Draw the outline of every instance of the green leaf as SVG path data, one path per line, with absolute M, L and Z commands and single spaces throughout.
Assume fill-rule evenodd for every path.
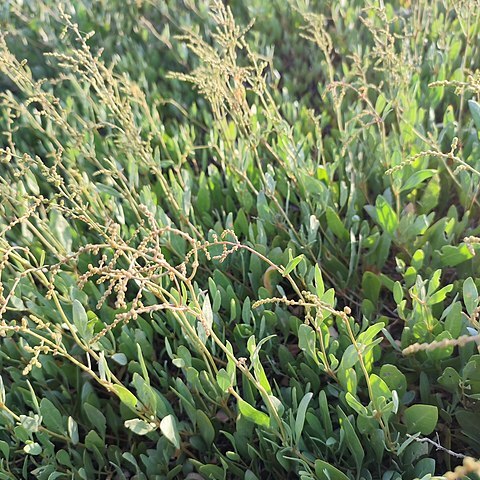
M 86 436 L 85 437 L 85 445 L 88 449 L 93 450 L 97 449 L 101 451 L 105 447 L 105 443 L 104 441 L 98 434 L 95 430 L 90 430 Z
M 315 474 L 318 480 L 350 480 L 347 476 L 335 467 L 328 463 L 322 460 L 316 460 L 314 468 L 315 468 Z
M 259 357 L 259 353 L 262 346 L 271 339 L 275 337 L 275 335 L 270 335 L 264 338 L 256 345 L 255 341 L 255 337 L 253 334 L 249 339 L 247 343 L 247 348 L 250 354 L 250 359 L 254 369 L 254 373 L 256 378 L 264 389 L 266 390 L 267 394 L 272 394 L 271 387 Z
M 350 367 L 344 369 L 341 363 L 337 373 L 338 380 L 341 386 L 353 395 L 357 395 L 357 389 L 358 383 L 356 371 L 355 369 Z
M 291 259 L 286 266 L 283 271 L 282 274 L 284 277 L 290 274 L 300 262 L 304 257 L 302 253 L 301 255 Z
M 350 451 L 354 459 L 356 465 L 357 471 L 360 471 L 363 463 L 364 455 L 364 451 L 360 441 L 354 428 L 348 418 L 345 414 L 340 407 L 337 407 L 341 427 L 345 434 L 345 440 L 347 447 Z
M 157 393 L 143 377 L 139 374 L 136 371 L 133 375 L 132 383 L 135 388 L 137 397 L 139 401 L 144 407 L 153 412 L 157 411 L 157 406 L 160 410 L 162 405 L 157 405 L 157 403 L 162 403 L 161 398 L 157 394 Z M 162 416 L 167 413 L 164 410 L 160 416 Z
M 331 436 L 333 433 L 333 428 L 329 410 L 329 405 L 325 391 L 326 390 L 321 390 L 319 396 L 319 406 L 320 416 L 321 422 L 327 436 Z
M 393 235 L 398 225 L 398 219 L 396 214 L 393 209 L 383 196 L 379 195 L 376 200 L 376 214 L 380 227 L 386 232 L 391 235 Z
M 398 344 L 397 345 L 396 341 L 387 329 L 383 328 L 382 331 L 382 332 L 385 337 L 389 342 L 392 347 L 399 352 L 403 351 L 402 350 Z
M 309 392 L 309 393 L 305 394 L 300 403 L 298 408 L 297 415 L 295 421 L 295 429 L 294 427 L 295 435 L 295 441 L 297 445 L 300 440 L 304 425 L 307 408 L 309 403 L 313 397 L 313 393 Z
M 199 467 L 198 470 L 202 477 L 203 478 L 211 480 L 225 480 L 225 474 L 224 469 L 214 464 L 207 464 Z
M 467 245 L 463 244 L 454 246 L 450 245 L 446 245 L 441 248 L 439 256 L 440 258 L 440 263 L 442 267 L 454 267 L 474 257 L 473 253 L 469 251 Z
M 87 419 L 90 427 L 94 426 L 103 438 L 106 432 L 106 419 L 102 412 L 92 405 L 88 403 L 83 403 L 83 409 Z
M 360 343 L 364 345 L 370 345 L 379 332 L 385 327 L 385 323 L 381 322 L 379 322 L 372 325 L 369 327 L 357 337 L 357 343 Z
M 36 414 L 30 415 L 32 416 L 20 415 L 20 423 L 22 427 L 26 430 L 31 433 L 36 432 L 38 431 L 41 424 L 42 418 L 42 417 Z
M 436 463 L 434 458 L 424 458 L 419 460 L 415 467 L 415 477 L 420 479 L 424 479 L 426 480 L 430 478 L 434 475 L 435 471 L 435 467 Z
M 468 103 L 469 108 L 477 130 L 477 132 L 480 132 L 480 106 L 477 102 L 473 100 L 469 100 Z
M 302 351 L 318 365 L 320 364 L 319 360 L 318 360 L 315 347 L 316 343 L 316 334 L 314 330 L 309 326 L 305 324 L 301 324 L 298 331 L 298 346 Z
M 315 264 L 315 268 L 314 273 L 315 280 L 316 294 L 320 299 L 323 295 L 325 291 L 324 283 L 322 273 L 320 268 L 318 264 Z
M 30 441 L 27 441 L 26 444 L 23 449 L 26 454 L 33 455 L 33 456 L 38 455 L 42 452 L 42 448 L 38 443 Z
M 414 173 L 409 177 L 403 185 L 400 190 L 402 192 L 410 190 L 416 188 L 424 181 L 430 178 L 435 175 L 437 171 L 433 169 L 424 169 L 426 170 L 421 170 Z
M 460 426 L 462 433 L 468 437 L 475 440 L 475 444 L 478 444 L 478 440 L 480 437 L 480 415 L 478 411 L 470 411 L 462 409 L 458 409 L 455 414 L 455 416 Z
M 77 422 L 70 416 L 68 418 L 67 426 L 68 434 L 72 441 L 73 445 L 75 445 L 79 442 L 78 426 Z
M 380 290 L 382 285 L 380 278 L 375 273 L 368 271 L 363 274 L 362 281 L 362 289 L 364 293 L 364 297 L 368 299 L 375 305 L 377 304 Z
M 238 399 L 238 405 L 240 413 L 247 419 L 255 423 L 260 426 L 270 427 L 270 420 L 269 416 L 262 412 L 256 409 L 242 399 Z
M 137 397 L 126 388 L 121 385 L 114 385 L 113 388 L 122 403 L 123 403 L 132 410 L 135 411 L 138 403 Z
M 205 176 L 205 173 L 202 171 L 200 174 L 198 183 L 199 187 L 197 195 L 196 208 L 197 206 L 198 211 L 202 212 L 206 212 L 210 211 L 211 202 L 210 199 L 210 194 L 209 190 L 208 181 Z
M 112 377 L 111 378 L 112 375 L 105 357 L 105 355 L 104 351 L 101 351 L 99 355 L 98 366 L 99 375 L 100 379 L 106 381 L 110 381 Z
M 462 380 L 458 372 L 451 367 L 446 367 L 442 375 L 438 378 L 438 382 L 446 389 L 452 393 L 457 391 Z
M 81 338 L 87 342 L 89 342 L 93 336 L 92 330 L 88 324 L 88 317 L 86 312 L 82 304 L 76 299 L 73 302 L 73 307 L 72 312 L 73 318 L 73 322 Z
M 430 351 L 426 352 L 428 357 L 432 360 L 437 361 L 450 357 L 452 355 L 454 347 L 451 344 L 450 346 L 440 347 Z M 441 342 L 443 340 L 452 340 L 452 335 L 447 331 L 443 331 L 433 339 L 437 342 Z
M 387 104 L 387 101 L 384 94 L 382 93 L 380 93 L 377 98 L 376 101 L 375 106 L 375 110 L 378 115 L 381 115 L 384 109 Z
M 354 366 L 358 360 L 358 353 L 354 345 L 349 345 L 345 351 L 342 357 L 340 368 L 344 369 L 348 369 Z
M 46 398 L 43 398 L 40 403 L 40 409 L 41 415 L 43 419 L 43 424 L 48 428 L 56 432 L 65 433 L 63 418 L 60 412 L 51 401 Z
M 350 392 L 346 392 L 345 398 L 349 406 L 356 411 L 359 415 L 366 416 L 368 415 L 368 411 L 366 407 L 359 402 Z
M 9 461 L 10 451 L 10 447 L 8 443 L 2 440 L 0 440 L 0 452 L 3 456 L 3 460 L 4 458 L 7 462 Z
M 475 283 L 471 276 L 464 281 L 463 287 L 463 297 L 465 305 L 467 311 L 470 316 L 474 313 L 474 311 L 478 304 L 478 291 Z
M 231 381 L 231 377 L 229 374 L 226 370 L 222 368 L 217 372 L 216 377 L 217 383 L 222 391 L 223 392 L 227 392 L 230 386 L 231 388 L 232 385 Z
M 285 410 L 285 409 L 284 405 L 280 399 L 272 395 L 269 395 L 268 397 L 272 405 L 274 410 L 277 412 L 280 417 L 282 416 Z
M 227 358 L 227 367 L 226 371 L 230 377 L 230 383 L 232 386 L 236 385 L 236 374 L 237 368 L 234 360 L 229 356 Z M 233 348 L 230 342 L 227 339 L 226 344 L 227 349 L 233 357 Z
M 142 348 L 138 342 L 137 345 L 137 354 L 139 362 L 141 367 L 142 373 L 142 375 L 147 384 L 150 384 L 150 378 L 149 380 L 148 370 L 143 356 L 142 349 Z
M 139 419 L 133 419 L 124 421 L 124 426 L 129 429 L 135 433 L 139 435 L 145 435 L 155 430 L 157 426 L 153 423 L 148 423 L 143 420 Z
M 249 468 L 245 473 L 245 475 L 243 480 L 259 480 L 259 479 Z
M 425 258 L 425 253 L 422 249 L 418 249 L 418 251 L 417 249 L 412 257 L 411 264 L 411 266 L 417 271 L 421 269 L 423 265 Z
M 208 294 L 206 294 L 205 297 L 203 305 L 202 310 L 203 317 L 208 328 L 210 330 L 212 329 L 213 321 L 213 312 Z
M 210 420 L 206 414 L 201 410 L 196 410 L 196 416 L 197 426 L 200 434 L 205 441 L 208 447 L 212 445 L 215 438 L 215 430 Z
M 67 466 L 72 466 L 70 455 L 66 450 L 60 449 L 62 450 L 58 450 L 55 456 L 59 464 Z M 65 474 L 62 472 L 55 472 L 59 475 L 55 475 L 51 474 L 48 478 L 48 480 L 54 480 L 55 478 L 59 478 L 63 476 Z
M 123 353 L 116 353 L 111 356 L 111 357 L 115 362 L 122 366 L 125 366 L 128 362 L 128 360 L 125 354 Z
M 453 289 L 453 285 L 447 285 L 435 293 L 428 299 L 427 304 L 430 305 L 435 305 L 441 302 L 445 299 L 447 294 Z
M 375 374 L 371 374 L 370 379 L 372 390 L 373 395 L 376 399 L 381 396 L 388 400 L 393 396 L 386 382 L 381 378 Z
M 380 370 L 380 376 L 387 385 L 390 390 L 396 390 L 400 397 L 405 393 L 407 387 L 407 383 L 405 375 L 394 365 L 388 364 L 384 364 Z
M 6 397 L 6 393 L 4 385 L 2 376 L 0 376 L 0 403 L 3 404 L 5 403 Z
M 326 212 L 327 225 L 336 237 L 344 241 L 349 241 L 350 237 L 348 230 L 345 227 L 343 223 L 338 215 L 331 207 L 327 207 Z
M 419 433 L 426 435 L 431 434 L 435 429 L 438 419 L 438 411 L 437 406 L 417 404 L 418 405 L 413 405 L 405 410 L 404 414 L 404 418 L 408 433 L 412 434 Z
M 174 416 L 171 413 L 162 419 L 160 425 L 160 429 L 162 433 L 167 439 L 171 443 L 178 449 L 180 448 L 180 438 L 178 430 Z
M 446 331 L 450 332 L 453 338 L 458 338 L 462 331 L 463 327 L 462 310 L 462 306 L 460 302 L 455 302 L 451 307 L 448 312 L 445 319 L 445 324 L 444 326 Z
M 437 269 L 433 274 L 430 279 L 428 283 L 428 286 L 427 295 L 431 295 L 437 290 L 440 285 L 440 281 L 442 272 L 441 269 Z
M 392 235 L 388 232 L 384 232 L 381 236 L 377 245 L 376 254 L 376 260 L 375 264 L 379 269 L 383 268 L 389 256 L 392 243 Z
M 400 282 L 398 281 L 396 281 L 393 288 L 393 296 L 396 303 L 399 304 L 403 299 L 403 290 Z

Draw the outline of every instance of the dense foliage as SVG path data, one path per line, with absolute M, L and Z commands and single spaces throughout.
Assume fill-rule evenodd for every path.
M 6 0 L 0 4 L 0 338 L 0 479 L 300 479 L 305 480 L 478 478 L 480 450 L 480 216 L 480 5 L 478 0 L 393 1 L 249 0 L 228 2 L 185 0 L 75 0 L 70 2 Z

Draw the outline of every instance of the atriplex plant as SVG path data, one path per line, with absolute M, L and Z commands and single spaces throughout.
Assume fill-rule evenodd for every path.
M 478 471 L 480 410 L 479 299 L 479 182 L 480 167 L 479 10 L 477 2 L 288 2 L 224 2 L 76 1 L 62 7 L 49 0 L 9 3 L 0 9 L 0 19 L 10 32 L 0 34 L 1 159 L 0 172 L 0 479 L 111 478 L 224 478 L 378 479 L 427 479 L 451 469 L 443 478 L 455 478 Z

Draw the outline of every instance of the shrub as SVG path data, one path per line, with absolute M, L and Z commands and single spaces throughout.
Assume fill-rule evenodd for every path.
M 75 0 L 68 8 L 50 0 L 5 3 L 0 9 L 4 33 L 0 38 L 1 157 L 0 254 L 0 478 L 234 479 L 299 478 L 303 480 L 473 478 L 478 473 L 480 409 L 479 298 L 480 81 L 478 47 L 480 28 L 478 1 L 446 2 L 270 2 L 173 2 Z

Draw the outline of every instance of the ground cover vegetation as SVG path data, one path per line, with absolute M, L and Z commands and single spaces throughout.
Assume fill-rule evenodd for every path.
M 480 122 L 480 5 L 478 0 L 361 1 L 255 0 L 236 1 L 76 0 L 71 2 L 6 0 L 0 4 L 0 378 L 0 479 L 300 479 L 305 480 L 478 478 L 480 453 L 479 256 Z

